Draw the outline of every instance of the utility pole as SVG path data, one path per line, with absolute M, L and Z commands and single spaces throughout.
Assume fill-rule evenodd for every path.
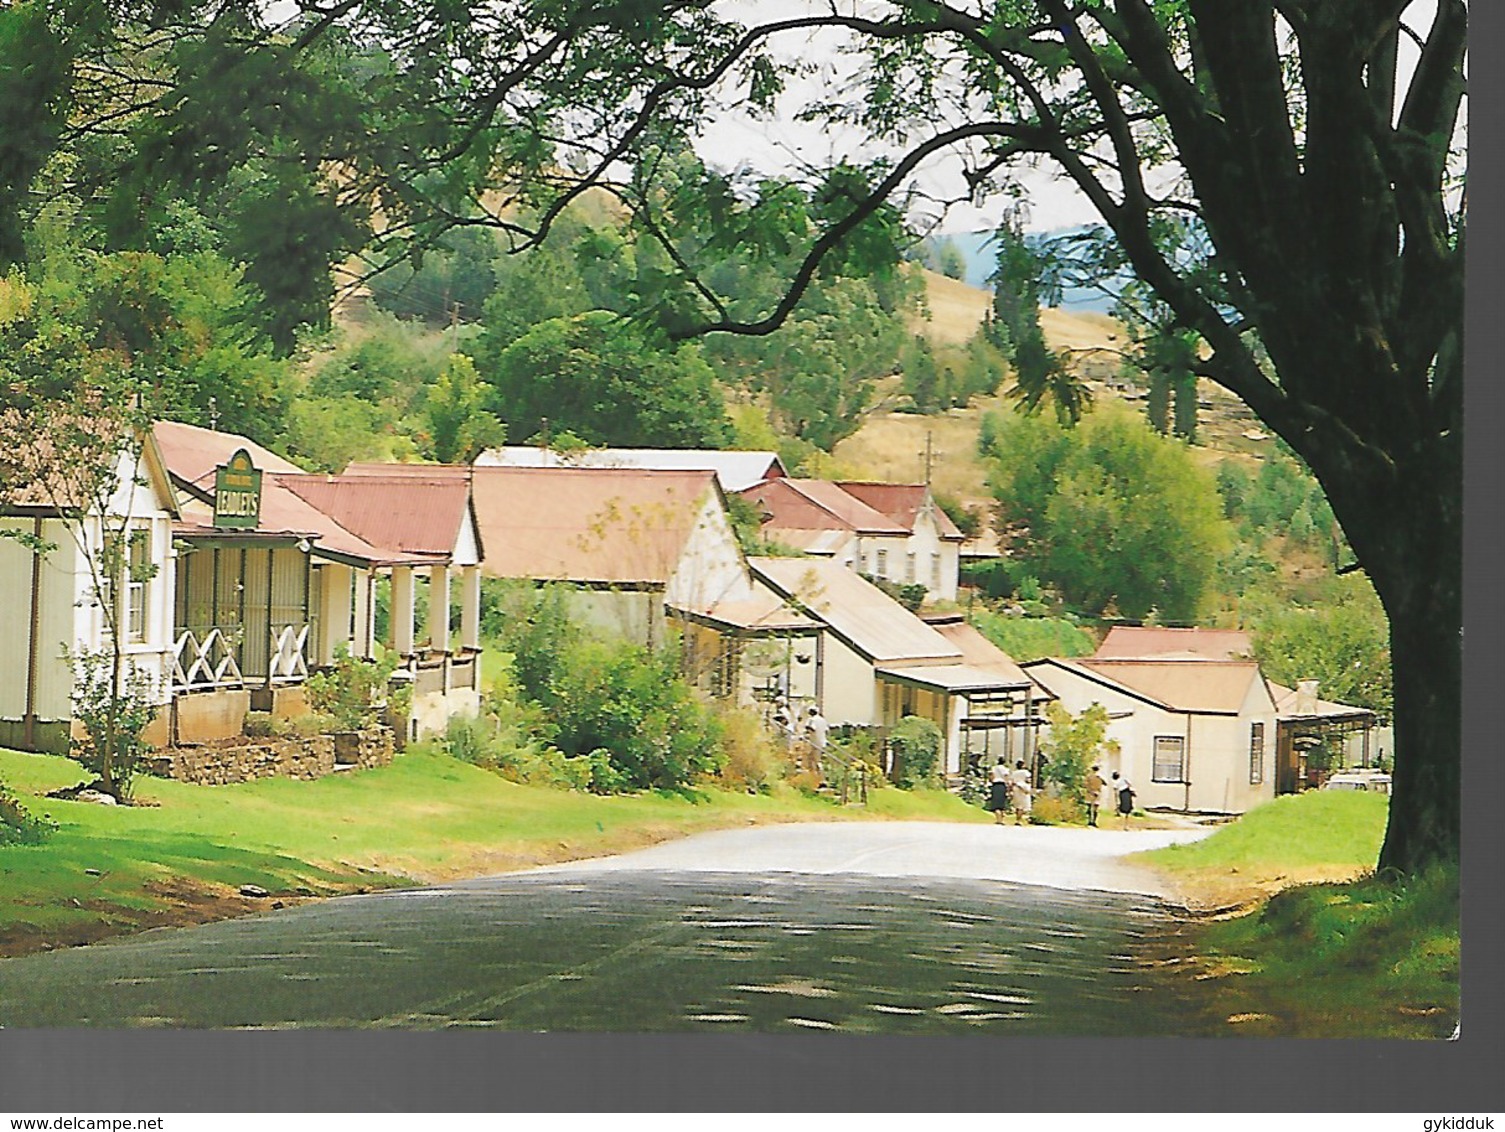
M 933 447 L 933 429 L 927 429 L 926 438 L 926 445 L 924 455 L 924 482 L 927 487 L 931 485 L 934 454 Z

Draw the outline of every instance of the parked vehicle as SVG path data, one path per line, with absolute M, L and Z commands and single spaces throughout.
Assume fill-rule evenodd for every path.
M 1384 772 L 1369 770 L 1353 770 L 1335 773 L 1326 782 L 1324 789 L 1368 791 L 1389 794 L 1391 787 L 1391 776 Z

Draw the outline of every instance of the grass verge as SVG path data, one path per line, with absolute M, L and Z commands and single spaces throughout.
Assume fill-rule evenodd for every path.
M 1203 912 L 1167 943 L 1159 962 L 1180 976 L 1208 980 L 1234 1031 L 1247 1036 L 1442 1038 L 1452 1034 L 1459 1012 L 1459 891 L 1457 867 L 1441 868 L 1417 878 L 1384 881 L 1370 874 L 1383 834 L 1387 799 L 1373 794 L 1318 791 L 1275 800 L 1202 841 L 1140 855 L 1172 878 Z M 1240 904 L 1238 914 L 1228 915 L 1227 904 Z
M 941 792 L 872 791 L 866 808 L 845 808 L 791 791 L 765 796 L 708 789 L 695 798 L 652 794 L 606 797 L 524 786 L 434 752 L 413 751 L 382 769 L 345 772 L 312 782 L 273 779 L 213 788 L 157 779 L 138 780 L 138 806 L 116 807 L 41 798 L 41 794 L 87 777 L 78 764 L 63 758 L 0 750 L 0 777 L 33 813 L 47 813 L 61 828 L 41 846 L 0 846 L 0 956 L 74 945 L 141 928 L 200 922 L 323 896 L 491 873 L 624 851 L 695 832 L 748 824 L 860 818 L 980 821 L 988 816 Z M 268 898 L 240 896 L 244 884 L 266 889 Z

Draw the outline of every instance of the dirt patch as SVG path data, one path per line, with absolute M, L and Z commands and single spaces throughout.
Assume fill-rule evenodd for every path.
M 1235 868 L 1188 871 L 1161 869 L 1154 870 L 1175 894 L 1175 900 L 1197 915 L 1240 915 L 1253 909 L 1284 889 L 1301 885 L 1328 883 L 1343 883 L 1359 879 L 1370 870 L 1359 867 L 1342 867 L 1329 865 L 1284 870 L 1277 872 L 1260 872 Z
M 109 938 L 157 928 L 189 926 L 248 915 L 307 902 L 320 897 L 291 893 L 274 893 L 265 898 L 244 897 L 233 887 L 190 882 L 176 878 L 146 885 L 142 890 L 157 903 L 150 908 L 135 908 L 97 899 L 79 903 L 78 908 L 95 915 L 75 922 L 44 926 L 22 922 L 0 930 L 0 958 L 9 958 L 32 953 L 93 944 Z

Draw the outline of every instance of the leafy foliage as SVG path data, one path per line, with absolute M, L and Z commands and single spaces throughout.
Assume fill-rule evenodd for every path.
M 143 735 L 157 715 L 158 688 L 149 675 L 122 658 L 114 648 L 70 652 L 69 658 L 75 676 L 71 696 L 74 717 L 84 733 L 73 741 L 71 753 L 84 767 L 98 776 L 104 790 L 123 803 L 129 800 L 140 764 L 151 750 Z
M 46 816 L 38 817 L 28 812 L 16 797 L 0 782 L 0 846 L 15 845 L 35 845 L 44 842 L 58 829 L 57 823 Z
M 1095 702 L 1075 717 L 1056 700 L 1046 704 L 1044 711 L 1050 734 L 1041 744 L 1047 758 L 1043 774 L 1046 780 L 1058 784 L 1064 796 L 1078 803 L 1096 800 L 1086 798 L 1085 779 L 1090 768 L 1117 752 L 1117 743 L 1105 740 L 1109 720 L 1107 710 Z
M 992 484 L 1003 514 L 1016 521 L 1016 545 L 1031 568 L 1060 588 L 1067 600 L 1095 612 L 1114 604 L 1126 617 L 1143 618 L 1153 610 L 1165 620 L 1194 621 L 1211 592 L 1220 555 L 1230 538 L 1214 486 L 1182 448 L 1155 435 L 1145 424 L 1122 412 L 1103 410 L 1088 416 L 1077 428 L 1066 428 L 1050 420 L 1017 414 L 994 423 Z
M 334 666 L 327 671 L 312 673 L 305 684 L 309 702 L 316 712 L 329 716 L 344 730 L 359 730 L 377 722 L 379 708 L 387 702 L 389 680 L 397 665 L 398 659 L 394 653 L 374 661 L 352 656 L 347 647 L 340 646 Z
M 1389 719 L 1394 708 L 1388 623 L 1372 586 L 1363 576 L 1351 575 L 1336 579 L 1330 599 L 1314 605 L 1271 603 L 1255 608 L 1250 617 L 1255 658 L 1268 678 L 1292 687 L 1302 680 L 1317 679 L 1321 698 L 1368 708 Z
M 423 454 L 438 463 L 469 463 L 486 448 L 502 444 L 505 439 L 505 426 L 484 408 L 485 392 L 473 362 L 465 354 L 453 354 L 432 386 L 427 389 L 423 413 L 428 435 Z
M 515 435 L 530 437 L 545 429 L 567 429 L 591 444 L 645 447 L 719 447 L 730 441 L 730 428 L 713 374 L 694 345 L 665 349 L 651 344 L 639 328 L 608 312 L 596 311 L 570 318 L 553 319 L 539 324 L 497 354 L 489 374 L 494 409 Z
M 712 709 L 701 701 L 679 673 L 678 653 L 670 648 L 653 650 L 618 640 L 591 637 L 569 618 L 567 592 L 550 586 L 539 590 L 493 587 L 486 625 L 499 630 L 501 644 L 511 656 L 518 698 L 538 709 L 530 729 L 537 738 L 571 758 L 584 757 L 601 766 L 592 772 L 593 788 L 607 790 L 684 789 L 724 766 L 723 727 Z
M 1091 656 L 1097 646 L 1092 634 L 1072 621 L 1056 618 L 1009 616 L 979 607 L 969 613 L 969 621 L 980 632 L 1017 662 L 1021 663 L 1046 657 Z
M 893 775 L 895 784 L 905 789 L 935 785 L 938 777 L 943 738 L 939 727 L 930 719 L 914 716 L 905 716 L 889 731 L 888 740 L 893 757 Z

